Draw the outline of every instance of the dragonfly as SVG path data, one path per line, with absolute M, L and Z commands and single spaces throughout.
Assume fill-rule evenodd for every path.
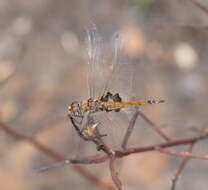
M 124 50 L 124 46 L 125 42 L 128 38 L 119 33 L 114 36 L 110 43 L 104 44 L 103 40 L 97 29 L 96 25 L 91 22 L 87 29 L 87 35 L 86 40 L 88 61 L 86 61 L 87 70 L 87 79 L 88 99 L 81 101 L 73 101 L 68 107 L 68 116 L 70 119 L 73 126 L 78 134 L 84 141 L 78 143 L 79 147 L 85 141 L 93 141 L 96 137 L 102 138 L 111 135 L 110 141 L 112 138 L 112 134 L 103 134 L 98 131 L 98 126 L 105 125 L 96 118 L 97 114 L 111 115 L 110 113 L 118 114 L 124 110 L 131 108 L 143 106 L 149 104 L 156 104 L 163 103 L 165 100 L 153 99 L 130 101 L 123 101 L 124 98 L 130 99 L 132 94 L 133 72 L 134 68 L 133 64 L 129 63 Z M 39 169 L 38 173 L 70 163 L 71 161 L 67 160 L 63 162 L 59 162 L 49 166 Z M 82 154 L 83 157 L 85 151 L 77 150 L 76 154 Z M 74 158 L 79 160 L 79 156 L 77 155 Z M 86 153 L 89 154 L 89 146 Z M 85 149 L 86 147 L 86 143 L 84 143 Z M 100 150 L 99 146 L 96 150 Z M 113 49 L 111 53 L 110 49 Z M 111 127 L 116 127 L 112 125 Z M 121 129 L 119 129 L 120 133 Z
M 123 57 L 123 46 L 127 38 L 121 34 L 115 34 L 113 42 L 113 55 L 111 60 L 106 60 L 103 55 L 106 53 L 101 36 L 98 32 L 95 24 L 91 23 L 87 30 L 87 36 L 86 40 L 88 57 L 87 65 L 88 69 L 88 89 L 89 99 L 82 101 L 75 101 L 71 103 L 68 107 L 68 115 L 70 119 L 72 124 L 80 136 L 86 140 L 90 140 L 94 136 L 94 132 L 97 127 L 97 123 L 92 123 L 88 125 L 84 122 L 84 118 L 87 113 L 92 116 L 98 113 L 120 112 L 121 110 L 132 107 L 139 107 L 148 104 L 156 104 L 163 103 L 164 100 L 157 99 L 153 99 L 130 101 L 124 101 L 119 92 L 112 93 L 112 92 L 109 88 L 110 84 L 114 82 L 114 79 L 119 73 L 117 68 L 122 67 L 125 71 L 125 65 L 121 63 L 121 57 Z M 130 78 L 130 76 L 121 76 L 123 77 Z M 107 45 L 107 51 L 109 48 Z M 85 123 L 84 125 L 81 124 Z

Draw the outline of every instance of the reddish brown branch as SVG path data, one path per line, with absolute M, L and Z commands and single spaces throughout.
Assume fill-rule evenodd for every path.
M 44 145 L 32 138 L 19 133 L 14 130 L 10 128 L 6 125 L 4 123 L 0 122 L 0 128 L 11 137 L 15 139 L 15 140 L 19 140 L 24 141 L 32 145 L 41 152 L 52 159 L 56 161 L 64 161 L 68 159 L 66 158 L 62 155 Z M 98 178 L 89 172 L 89 171 L 82 167 L 78 165 L 72 165 L 73 169 L 75 169 L 79 174 L 83 176 L 94 184 L 95 184 L 103 189 L 114 190 L 114 187 L 99 180 L 99 178 Z
M 161 129 L 161 127 L 152 122 L 147 116 L 140 111 L 139 110 L 139 114 L 142 119 L 151 126 L 154 131 L 156 131 L 156 133 L 157 133 L 164 139 L 168 142 L 172 141 L 171 140 Z
M 124 137 L 122 143 L 121 147 L 125 150 L 127 148 L 127 144 L 129 139 L 131 135 L 137 119 L 139 114 L 138 110 L 137 109 L 130 121 L 129 125 L 127 129 Z
M 172 183 L 171 190 L 175 190 L 176 184 L 180 175 L 181 175 L 181 173 L 187 164 L 190 159 L 191 158 L 185 157 L 184 157 L 180 165 L 179 166 L 179 167 L 176 172 L 173 176 L 172 179 Z M 188 151 L 188 152 L 192 152 L 193 148 L 193 147 L 195 143 L 191 143 L 193 144 L 190 144 Z
M 123 190 L 123 185 L 118 177 L 118 174 L 115 168 L 115 163 L 114 165 L 115 160 L 115 156 L 113 154 L 110 158 L 110 164 L 109 162 L 111 174 L 112 179 L 118 190 Z
M 147 146 L 139 147 L 129 148 L 123 151 L 117 150 L 115 152 L 115 157 L 117 158 L 121 158 L 125 156 L 127 156 L 131 154 L 137 154 L 143 152 L 153 151 L 160 150 L 164 150 L 164 148 L 166 148 L 176 146 L 185 145 L 195 143 L 200 140 L 202 140 L 206 138 L 208 138 L 208 134 L 205 134 L 197 137 L 184 139 L 177 140 L 173 140 L 170 142 L 158 144 Z M 105 155 L 103 156 L 97 157 L 95 161 L 96 163 L 100 163 L 105 161 L 106 159 L 107 161 L 107 156 Z M 186 153 L 182 154 L 182 152 L 180 156 L 185 157 L 187 155 L 186 157 L 190 157 L 193 156 L 194 158 L 194 155 L 188 154 Z M 206 156 L 196 156 L 196 158 L 202 159 L 206 159 Z M 169 149 L 165 151 L 168 151 L 170 152 L 174 150 L 169 150 Z M 93 160 L 92 160 L 88 162 L 91 162 L 92 164 Z M 88 164 L 87 162 L 86 164 Z
M 184 157 L 196 159 L 199 159 L 208 160 L 208 155 L 195 155 L 189 152 L 178 152 L 174 150 L 167 149 L 163 149 L 159 148 L 158 149 L 159 152 L 168 154 L 173 156 Z
M 87 158 L 86 160 L 82 162 L 83 164 L 96 163 L 100 163 L 106 161 L 109 157 L 110 159 L 110 165 L 112 178 L 117 187 L 118 188 L 122 189 L 123 188 L 118 177 L 114 167 L 114 159 L 119 158 L 133 154 L 150 151 L 159 150 L 170 147 L 175 146 L 190 144 L 196 143 L 198 141 L 204 139 L 208 137 L 208 133 L 206 133 L 202 135 L 197 137 L 177 140 L 173 140 L 165 143 L 155 144 L 155 145 L 139 147 L 129 148 L 124 151 L 117 151 L 113 152 L 109 147 L 105 146 L 104 141 L 103 143 L 102 138 L 98 139 L 98 142 L 94 142 L 98 145 L 101 146 L 101 150 L 102 150 L 107 154 L 103 156 L 98 155 L 98 156 L 91 157 L 93 156 Z M 25 141 L 26 142 L 33 145 L 35 147 L 40 151 L 51 158 L 56 161 L 69 162 L 65 157 L 56 152 L 44 145 L 40 143 L 32 138 L 26 136 L 19 133 L 2 123 L 0 123 L 0 128 L 10 136 L 17 140 Z M 83 176 L 95 184 L 104 189 L 114 189 L 113 187 L 100 181 L 97 177 L 88 172 L 87 170 L 82 167 L 78 165 L 71 166 Z M 189 153 L 184 159 L 184 160 L 191 156 Z M 76 161 L 74 160 L 70 160 L 70 162 L 76 163 Z M 184 165 L 179 167 L 184 169 L 185 164 L 182 164 Z M 179 155 L 178 153 L 178 156 L 185 156 L 183 155 Z M 180 171 L 182 170 L 181 168 Z
M 94 156 L 90 156 L 77 159 L 71 159 L 67 161 L 71 163 L 74 164 L 98 164 L 104 162 L 109 159 L 109 156 L 107 155 L 96 155 Z
M 189 1 L 201 10 L 207 14 L 208 14 L 208 7 L 206 7 L 206 6 L 201 4 L 198 0 L 189 0 Z
M 120 150 L 115 151 L 115 157 L 117 158 L 121 158 L 125 156 L 127 156 L 131 154 L 137 154 L 143 152 L 153 151 L 160 150 L 164 150 L 164 148 L 166 148 L 176 146 L 185 145 L 195 143 L 200 140 L 202 140 L 206 138 L 208 138 L 208 134 L 205 134 L 197 137 L 184 139 L 177 140 L 173 140 L 170 142 L 158 144 L 147 146 L 139 147 L 129 148 L 123 151 L 118 151 Z M 104 156 L 97 157 L 95 162 L 100 163 L 105 161 L 106 159 L 107 161 L 107 157 L 106 155 Z M 187 157 L 194 157 L 194 155 L 185 153 L 178 153 L 182 155 L 176 155 L 178 156 Z M 195 158 L 203 159 L 207 159 L 207 157 L 205 156 L 195 156 Z M 174 155 L 174 151 L 172 150 L 166 149 L 166 151 L 173 152 Z M 93 160 L 90 161 L 93 162 Z
M 161 148 L 165 148 L 175 146 L 190 144 L 194 143 L 200 140 L 202 140 L 208 137 L 208 134 L 207 134 L 196 137 L 178 140 L 173 140 L 170 142 L 158 144 L 147 146 L 141 147 L 129 148 L 125 151 L 115 151 L 116 155 L 116 157 L 122 157 L 126 156 L 130 154 L 134 154 L 142 152 L 152 151 L 157 150 Z

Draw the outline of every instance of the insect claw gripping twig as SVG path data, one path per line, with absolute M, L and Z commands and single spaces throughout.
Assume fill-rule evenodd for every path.
M 69 119 L 70 119 L 73 126 L 77 132 L 80 137 L 82 137 L 83 136 L 81 131 L 77 125 L 76 124 L 74 118 L 70 115 L 68 114 Z

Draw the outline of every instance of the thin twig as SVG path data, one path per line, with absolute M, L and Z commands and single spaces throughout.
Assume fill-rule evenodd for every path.
M 129 148 L 124 151 L 115 151 L 115 156 L 118 158 L 123 157 L 128 155 L 133 154 L 144 152 L 153 151 L 157 150 L 161 148 L 165 148 L 169 147 L 178 146 L 182 145 L 191 144 L 203 139 L 208 138 L 208 134 L 205 134 L 203 135 L 191 138 L 182 139 L 178 140 L 173 140 L 170 142 L 158 144 L 147 146 L 139 147 Z M 42 152 L 51 157 L 56 161 L 63 161 L 68 160 L 68 159 L 51 149 L 40 143 L 34 139 L 21 134 L 10 128 L 4 124 L 0 122 L 0 128 L 10 136 L 17 140 L 25 141 L 26 142 L 33 145 L 34 146 Z M 99 160 L 97 156 L 97 162 L 101 162 L 101 160 L 105 160 L 106 158 L 106 156 L 101 157 L 100 155 Z
M 127 146 L 128 141 L 131 135 L 137 119 L 139 114 L 138 110 L 136 110 L 134 114 L 129 123 L 129 125 L 124 136 L 121 147 L 125 150 Z
M 208 14 L 208 7 L 206 7 L 206 6 L 201 4 L 198 0 L 189 0 L 190 2 L 196 6 L 201 10 L 207 14 Z
M 158 144 L 147 146 L 139 147 L 129 148 L 125 151 L 115 151 L 116 157 L 123 157 L 132 154 L 136 154 L 138 153 L 151 151 L 158 150 L 160 148 L 165 148 L 170 147 L 183 145 L 195 143 L 200 140 L 202 140 L 206 138 L 208 138 L 208 134 L 204 134 L 206 135 L 203 135 L 196 137 L 184 139 L 177 140 L 173 140 L 170 142 Z
M 165 147 L 166 148 L 176 146 L 178 146 L 190 144 L 195 143 L 200 140 L 202 140 L 206 138 L 208 138 L 208 134 L 207 134 L 196 137 L 184 139 L 177 140 L 173 140 L 170 142 L 158 144 L 147 146 L 139 147 L 129 148 L 125 150 L 115 150 L 115 157 L 117 158 L 121 158 L 127 156 L 131 154 L 137 154 L 139 153 L 152 151 L 159 150 L 164 150 Z M 100 163 L 105 161 L 107 160 L 106 155 L 98 157 L 97 157 L 95 161 L 96 163 Z M 200 159 L 204 159 L 207 157 L 201 156 L 196 157 Z M 191 155 L 188 154 L 186 157 L 191 157 Z M 181 154 L 182 157 L 185 157 L 185 156 L 186 155 Z M 92 162 L 93 162 L 93 160 L 89 161 Z M 169 150 L 168 148 L 169 151 L 173 151 L 171 150 Z M 194 158 L 194 155 L 192 155 L 193 156 Z M 166 151 L 167 149 L 165 149 Z M 88 164 L 87 162 L 86 164 Z
M 108 159 L 110 158 L 106 155 L 102 156 L 104 155 L 95 155 L 93 156 L 89 156 L 77 159 L 67 159 L 63 161 L 59 161 L 49 165 L 50 166 L 45 166 L 40 168 L 36 170 L 36 173 L 40 173 L 45 172 L 51 169 L 55 168 L 69 164 L 83 164 L 87 165 L 94 164 L 99 164 L 104 162 Z
M 11 137 L 17 140 L 23 141 L 32 145 L 38 150 L 43 153 L 47 156 L 56 161 L 64 161 L 68 159 L 64 157 L 64 156 L 57 152 L 44 145 L 32 138 L 19 133 L 14 130 L 10 128 L 6 125 L 4 123 L 0 122 L 0 128 Z M 72 165 L 73 170 L 74 169 L 81 175 L 90 181 L 94 184 L 102 188 L 103 189 L 114 190 L 114 187 L 101 181 L 101 180 L 89 172 L 89 171 L 82 167 L 78 165 Z
M 160 136 L 168 142 L 172 141 L 171 140 L 162 130 L 161 127 L 152 122 L 143 112 L 139 111 L 139 114 L 141 118 L 151 126 L 153 130 L 157 132 Z
M 182 161 L 174 175 L 173 174 L 172 181 L 171 190 L 175 190 L 176 184 L 180 175 L 181 175 L 181 173 L 187 164 L 190 159 L 191 158 L 185 157 L 184 157 Z M 191 143 L 193 144 L 190 144 L 188 151 L 188 152 L 192 152 L 193 148 L 195 143 Z
M 118 177 L 118 174 L 115 168 L 115 163 L 114 165 L 115 160 L 115 156 L 113 154 L 110 158 L 110 164 L 109 162 L 111 174 L 112 179 L 118 190 L 125 190 L 123 188 L 123 184 L 122 183 Z
M 114 162 L 114 159 L 123 157 L 128 155 L 133 154 L 150 151 L 154 151 L 159 149 L 182 145 L 191 144 L 195 143 L 200 140 L 202 140 L 208 137 L 208 133 L 205 134 L 197 137 L 184 139 L 177 140 L 173 140 L 170 142 L 163 143 L 149 146 L 139 147 L 129 148 L 124 151 L 111 151 L 111 149 L 106 151 L 106 155 L 102 156 L 96 158 L 96 162 L 103 162 L 107 159 L 106 156 L 112 158 L 112 154 L 113 156 L 113 160 L 110 162 Z M 46 155 L 56 161 L 66 161 L 67 159 L 63 156 L 32 138 L 21 134 L 10 128 L 4 124 L 0 122 L 0 128 L 10 136 L 17 140 L 25 141 L 27 143 L 31 144 Z M 77 171 L 83 176 L 94 183 L 95 184 L 104 189 L 110 189 L 110 190 L 114 189 L 113 187 L 100 181 L 97 177 L 88 172 L 87 170 L 82 167 L 78 165 L 72 165 L 73 168 Z M 110 167 L 113 167 L 112 163 Z M 107 148 L 104 145 L 105 149 L 104 150 Z
M 109 156 L 107 155 L 97 155 L 93 156 L 90 156 L 77 159 L 71 159 L 67 161 L 71 163 L 74 164 L 99 164 L 103 162 L 104 162 L 109 159 Z
M 207 134 L 208 134 L 208 128 L 204 127 L 205 128 L 199 128 L 193 127 L 192 129 L 193 131 L 198 133 L 202 135 Z
M 189 152 L 178 152 L 174 150 L 159 148 L 158 149 L 159 152 L 168 154 L 173 156 L 184 157 L 196 159 L 199 159 L 208 160 L 208 155 L 195 155 Z

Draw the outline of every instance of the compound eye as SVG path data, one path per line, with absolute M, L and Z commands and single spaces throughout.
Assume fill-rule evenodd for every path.
M 77 111 L 78 107 L 78 103 L 76 102 L 72 102 L 70 106 L 68 108 L 68 114 L 71 115 L 75 115 Z
M 68 106 L 68 111 L 71 111 L 72 109 L 72 107 L 70 106 Z
M 71 115 L 72 113 L 72 106 L 68 106 L 68 114 Z

